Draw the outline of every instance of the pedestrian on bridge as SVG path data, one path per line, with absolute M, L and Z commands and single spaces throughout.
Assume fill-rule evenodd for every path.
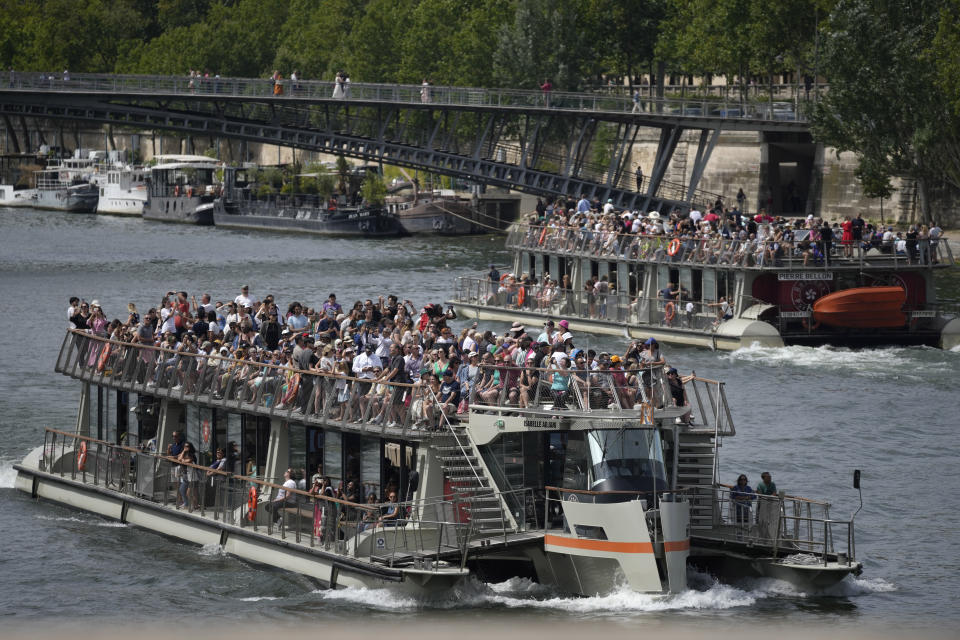
M 644 176 L 642 169 L 642 166 L 638 164 L 636 171 L 636 191 L 641 193 Z
M 430 103 L 430 84 L 426 78 L 424 78 L 421 87 L 420 95 L 422 103 Z
M 543 93 L 545 106 L 548 108 L 550 107 L 550 96 L 552 89 L 552 85 L 549 79 L 545 79 L 544 83 L 540 87 Z

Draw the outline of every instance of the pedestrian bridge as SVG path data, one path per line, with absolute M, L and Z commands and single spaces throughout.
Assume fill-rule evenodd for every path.
M 427 171 L 543 196 L 585 193 L 629 209 L 662 210 L 715 200 L 716 195 L 696 190 L 703 171 L 721 131 L 739 130 L 806 134 L 809 130 L 802 103 L 743 103 L 714 99 L 633 99 L 621 95 L 389 84 L 353 83 L 344 97 L 333 98 L 333 82 L 285 80 L 278 86 L 270 80 L 245 78 L 191 78 L 176 76 L 28 73 L 14 73 L 0 88 L 0 112 L 14 147 L 18 147 L 15 123 L 18 119 L 52 119 L 111 125 L 130 130 L 167 130 L 194 137 L 230 138 L 363 159 Z M 699 144 L 688 184 L 672 184 L 663 178 L 682 134 L 687 130 L 699 131 Z M 638 184 L 630 150 L 642 128 L 659 129 L 659 143 L 652 171 Z

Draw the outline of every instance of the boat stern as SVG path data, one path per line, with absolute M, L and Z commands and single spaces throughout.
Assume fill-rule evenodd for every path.
M 562 529 L 548 530 L 544 537 L 544 548 L 553 575 L 559 587 L 587 596 L 610 592 L 618 586 L 618 568 L 632 590 L 646 593 L 679 592 L 686 589 L 686 560 L 689 553 L 689 503 L 685 501 L 668 501 L 664 495 L 657 508 L 649 508 L 645 499 L 603 503 L 591 492 L 577 493 L 565 492 L 561 503 L 564 525 Z

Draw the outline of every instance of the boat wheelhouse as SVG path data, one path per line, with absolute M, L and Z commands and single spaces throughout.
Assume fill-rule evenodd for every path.
M 827 586 L 862 568 L 855 558 L 853 522 L 831 518 L 828 504 L 784 495 L 760 496 L 744 508 L 718 480 L 719 444 L 736 434 L 722 383 L 693 376 L 686 379 L 687 400 L 675 405 L 661 367 L 643 371 L 645 383 L 626 395 L 611 372 L 597 371 L 582 379 L 572 376 L 566 406 L 558 406 L 544 370 L 523 407 L 507 397 L 469 397 L 469 410 L 453 419 L 433 410 L 439 402 L 429 385 L 379 384 L 219 356 L 168 351 L 142 344 L 115 342 L 72 329 L 65 336 L 55 369 L 81 383 L 80 403 L 75 428 L 45 430 L 44 441 L 17 466 L 16 488 L 29 494 L 199 544 L 219 544 L 226 552 L 264 564 L 309 575 L 331 586 L 396 586 L 417 591 L 444 589 L 470 575 L 492 580 L 524 575 L 574 594 L 606 593 L 625 584 L 635 591 L 659 593 L 685 590 L 687 563 L 713 567 L 721 579 L 765 574 L 812 587 Z M 345 487 L 345 500 L 280 485 L 287 469 L 326 476 Z M 178 463 L 163 453 L 177 430 L 199 449 L 197 464 Z M 209 469 L 217 448 L 229 451 L 222 470 Z M 364 494 L 395 496 L 385 504 L 363 503 Z M 186 509 L 177 509 L 177 485 L 186 482 Z M 435 417 L 434 429 L 417 428 L 423 414 Z
M 143 208 L 143 217 L 148 220 L 203 225 L 214 225 L 214 209 L 220 205 L 219 198 L 220 187 L 215 174 L 221 168 L 218 160 L 204 156 L 182 155 L 163 155 L 154 157 L 159 162 L 150 168 L 150 178 L 147 192 L 148 196 Z
M 825 259 L 818 241 L 808 242 L 807 231 L 796 231 L 791 241 L 731 240 L 718 235 L 708 239 L 589 231 L 576 228 L 518 225 L 508 234 L 507 247 L 513 251 L 513 261 L 496 283 L 487 274 L 458 277 L 452 302 L 463 317 L 537 324 L 550 317 L 565 317 L 573 330 L 641 338 L 653 337 L 663 342 L 730 350 L 755 344 L 765 346 L 838 344 L 851 346 L 924 344 L 948 349 L 960 345 L 960 322 L 956 306 L 938 301 L 934 273 L 955 267 L 947 239 L 922 240 L 902 254 L 895 245 L 851 246 L 847 255 L 839 244 Z M 891 303 L 890 287 L 902 290 L 902 304 Z M 558 281 L 557 287 L 545 285 L 547 279 Z M 840 299 L 838 292 L 852 292 Z
M 97 205 L 97 213 L 107 214 L 141 216 L 148 196 L 147 179 L 150 173 L 148 169 L 141 167 L 128 167 L 111 168 L 106 170 L 105 176 L 101 176 L 98 183 L 99 191 L 99 199 Z

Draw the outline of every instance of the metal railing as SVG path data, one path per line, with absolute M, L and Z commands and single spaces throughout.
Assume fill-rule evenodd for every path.
M 716 504 L 714 529 L 731 531 L 738 541 L 761 544 L 772 547 L 775 556 L 805 555 L 814 557 L 819 564 L 827 564 L 831 555 L 836 556 L 838 562 L 849 565 L 855 561 L 855 539 L 853 521 L 835 520 L 830 517 L 830 504 L 784 494 L 769 496 L 754 493 L 746 495 L 737 493 L 730 485 L 717 485 L 711 490 Z
M 466 87 L 360 83 L 351 83 L 343 98 L 334 98 L 335 82 L 299 79 L 295 84 L 286 78 L 277 83 L 269 79 L 250 78 L 129 75 L 111 74 L 68 74 L 45 72 L 14 72 L 7 82 L 0 84 L 0 91 L 36 91 L 66 93 L 142 94 L 195 96 L 202 95 L 230 97 L 344 101 L 519 109 L 545 109 L 580 112 L 589 111 L 617 114 L 664 115 L 685 117 L 806 123 L 808 102 L 742 102 L 738 99 L 705 97 L 657 98 L 644 97 L 635 104 L 629 96 L 604 93 L 544 92 L 538 90 L 492 89 Z
M 457 518 L 463 506 L 459 499 L 436 498 L 383 504 L 357 503 L 287 487 L 258 478 L 239 475 L 84 436 L 46 428 L 40 471 L 146 500 L 166 508 L 182 509 L 203 518 L 256 531 L 311 547 L 320 547 L 338 553 L 372 560 L 391 566 L 431 558 L 425 568 L 440 568 L 436 563 L 441 556 L 452 556 L 461 567 L 472 530 L 470 522 Z
M 660 263 L 718 265 L 745 268 L 829 269 L 846 267 L 860 269 L 881 265 L 901 268 L 913 265 L 922 266 L 953 265 L 953 257 L 947 239 L 919 240 L 906 251 L 898 253 L 892 244 L 885 244 L 881 240 L 844 245 L 836 238 L 828 247 L 814 234 L 809 240 L 792 238 L 733 239 L 715 233 L 708 237 L 698 237 L 688 234 L 648 234 L 616 233 L 611 229 L 596 231 L 573 227 L 526 225 L 515 225 L 508 234 L 506 247 L 516 250 L 535 250 L 585 258 L 612 258 Z
M 597 293 L 542 285 L 524 285 L 511 278 L 495 284 L 485 277 L 459 276 L 456 281 L 453 298 L 455 302 L 511 309 L 548 318 L 562 317 L 609 322 L 634 326 L 641 325 L 687 330 L 711 334 L 721 322 L 721 308 L 718 303 L 678 299 L 668 301 L 651 296 L 626 294 L 613 291 L 609 293 Z
M 469 389 L 470 409 L 488 412 L 506 413 L 525 412 L 560 412 L 568 410 L 579 413 L 609 413 L 610 417 L 636 419 L 651 423 L 652 409 L 670 406 L 671 397 L 663 366 L 659 365 L 651 367 L 633 366 L 628 369 L 577 369 L 572 363 L 568 369 L 528 367 L 508 362 L 496 365 L 481 365 L 477 381 Z M 552 390 L 553 376 L 564 376 L 567 389 Z
M 412 384 L 384 382 L 374 378 L 363 378 L 316 371 L 306 371 L 267 362 L 223 355 L 209 355 L 142 344 L 119 342 L 77 330 L 68 330 L 58 357 L 57 371 L 86 381 L 151 395 L 230 409 L 247 411 L 304 422 L 358 428 L 363 431 L 409 436 L 417 433 L 419 419 L 414 401 L 425 397 L 426 391 L 420 383 Z

